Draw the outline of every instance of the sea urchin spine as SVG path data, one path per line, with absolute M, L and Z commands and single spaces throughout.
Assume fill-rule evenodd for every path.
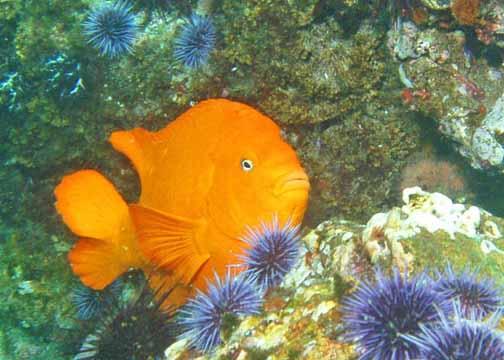
M 82 320 L 89 320 L 102 314 L 117 302 L 122 289 L 122 281 L 118 279 L 104 289 L 102 290 L 95 290 L 80 284 L 71 294 L 71 302 L 75 305 L 78 318 Z

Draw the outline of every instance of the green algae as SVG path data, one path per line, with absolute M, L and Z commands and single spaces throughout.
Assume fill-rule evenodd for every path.
M 19 230 L 5 230 L 3 224 L 0 229 L 5 235 L 4 242 L 0 248 L 0 293 L 4 300 L 0 305 L 0 317 L 2 321 L 0 332 L 3 333 L 0 352 L 11 354 L 5 359 L 44 359 L 50 356 L 61 358 L 63 352 L 68 350 L 61 340 L 65 337 L 67 344 L 71 343 L 75 333 L 69 330 L 76 327 L 73 318 L 73 308 L 69 297 L 72 281 L 71 275 L 64 259 L 68 247 L 63 244 L 56 238 L 50 239 L 46 229 L 38 224 L 27 221 Z
M 96 67 L 87 65 L 87 58 L 75 55 L 84 48 L 85 42 L 81 34 L 81 22 L 87 5 L 79 1 L 2 1 L 2 17 L 10 25 L 2 30 L 3 37 L 12 39 L 11 46 L 2 47 L 2 54 L 6 55 L 2 70 L 10 70 L 14 64 L 19 70 L 19 79 L 12 87 L 17 93 L 13 107 L 4 93 L 0 94 L 0 116 L 3 126 L 0 136 L 0 158 L 3 164 L 0 174 L 2 185 L 0 192 L 0 232 L 3 241 L 0 245 L 0 282 L 3 301 L 0 305 L 1 357 L 7 359 L 61 359 L 78 348 L 78 343 L 83 336 L 80 332 L 82 324 L 75 321 L 75 311 L 70 301 L 70 294 L 76 282 L 67 263 L 66 254 L 74 240 L 58 219 L 53 206 L 53 189 L 63 175 L 73 169 L 98 166 L 105 158 L 116 158 L 109 164 L 126 162 L 110 151 L 106 138 L 115 125 L 104 120 L 90 104 L 98 105 L 94 91 L 100 82 L 92 79 Z M 80 61 L 87 93 L 84 97 L 64 99 L 50 92 L 46 62 L 49 57 L 66 52 Z
M 397 179 L 410 154 L 418 148 L 422 132 L 419 126 L 410 119 L 405 118 L 401 110 L 393 104 L 373 107 L 378 103 L 373 103 L 367 110 L 356 112 L 320 132 L 308 132 L 299 142 L 300 155 L 305 164 L 312 180 L 312 202 L 313 212 L 319 215 L 318 222 L 335 213 L 340 214 L 348 219 L 363 221 L 373 214 L 391 205 L 400 191 L 397 185 Z
M 331 119 L 348 112 L 376 96 L 376 92 L 370 90 L 376 89 L 384 74 L 383 52 L 380 48 L 380 36 L 369 27 L 364 26 L 350 39 L 346 39 L 338 23 L 333 20 L 307 27 L 303 26 L 307 16 L 295 17 L 293 22 L 292 18 L 277 18 L 282 27 L 271 26 L 271 20 L 263 12 L 253 13 L 253 20 L 251 26 L 246 12 L 241 15 L 234 13 L 229 18 L 234 19 L 241 29 L 250 28 L 250 36 L 241 34 L 246 30 L 238 30 L 231 24 L 227 24 L 224 38 L 228 45 L 221 55 L 238 68 L 231 78 L 230 96 L 253 98 L 263 110 L 277 120 L 285 124 L 316 123 Z M 233 86 L 235 81 L 240 81 L 242 77 L 252 77 L 250 81 L 252 93 L 241 93 L 235 90 L 248 90 Z M 252 33 L 254 41 L 263 45 L 260 49 L 250 46 Z M 249 54 L 244 52 L 244 48 L 255 53 Z
M 433 234 L 423 231 L 416 236 L 401 241 L 406 251 L 414 253 L 414 260 L 412 267 L 416 272 L 425 269 L 429 271 L 438 270 L 443 270 L 449 263 L 455 270 L 460 271 L 468 268 L 472 270 L 477 271 L 482 275 L 493 279 L 500 286 L 504 285 L 504 256 L 495 252 L 488 254 L 484 254 L 481 249 L 480 241 L 458 233 L 454 240 L 441 230 Z M 495 242 L 498 247 L 504 246 L 504 241 L 501 239 Z

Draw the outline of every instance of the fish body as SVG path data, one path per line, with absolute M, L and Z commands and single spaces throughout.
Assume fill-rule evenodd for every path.
M 160 274 L 159 281 L 187 285 L 204 290 L 215 274 L 224 275 L 229 266 L 241 263 L 239 257 L 249 245 L 241 239 L 248 227 L 253 227 L 277 217 L 282 224 L 288 221 L 295 225 L 301 222 L 307 203 L 309 187 L 308 179 L 293 149 L 282 139 L 279 127 L 270 119 L 247 105 L 223 99 L 210 99 L 202 102 L 187 111 L 158 132 L 152 132 L 139 128 L 111 133 L 110 140 L 114 148 L 128 157 L 139 174 L 142 192 L 137 203 L 127 205 L 109 181 L 96 171 L 82 170 L 65 177 L 55 190 L 56 208 L 72 231 L 81 238 L 69 253 L 69 260 L 73 270 L 87 286 L 97 289 L 104 288 L 122 273 L 133 267 Z

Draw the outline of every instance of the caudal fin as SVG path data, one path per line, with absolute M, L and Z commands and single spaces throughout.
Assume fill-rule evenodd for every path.
M 69 253 L 68 258 L 74 272 L 84 284 L 94 289 L 102 289 L 131 267 L 142 267 L 143 259 L 139 251 L 133 225 L 129 213 L 128 206 L 112 184 L 101 174 L 93 170 L 82 170 L 64 177 L 54 192 L 57 200 L 55 205 L 58 212 L 72 232 L 81 237 Z

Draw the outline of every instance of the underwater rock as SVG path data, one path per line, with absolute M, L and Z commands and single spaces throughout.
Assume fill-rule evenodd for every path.
M 440 158 L 433 154 L 426 154 L 420 152 L 411 157 L 406 166 L 402 169 L 400 182 L 398 188 L 400 191 L 399 197 L 401 197 L 403 189 L 415 186 L 419 186 L 424 190 L 430 192 L 440 192 L 457 201 L 470 199 L 474 196 L 470 188 L 468 179 L 464 174 L 461 167 L 457 163 Z
M 465 46 L 467 39 L 462 31 L 444 32 L 434 29 L 419 30 L 403 24 L 401 28 L 395 28 L 388 33 L 388 49 L 400 61 L 399 68 L 400 79 L 404 86 L 403 95 L 403 103 L 411 110 L 417 111 L 433 119 L 439 132 L 453 141 L 454 148 L 469 161 L 473 168 L 487 170 L 494 172 L 504 173 L 504 155 L 503 140 L 499 135 L 500 123 L 499 114 L 502 110 L 504 79 L 501 68 L 492 67 L 484 58 L 468 60 Z M 403 49 L 405 36 L 409 39 L 408 48 Z
M 394 29 L 389 31 L 387 43 L 389 49 L 397 59 L 402 60 L 417 58 L 425 53 L 425 48 L 424 44 L 420 43 L 417 46 L 418 38 L 418 28 L 413 22 L 409 21 L 406 21 L 398 24 Z M 398 31 L 399 27 L 401 31 Z
M 490 131 L 494 133 L 494 135 L 499 136 L 504 133 L 504 93 L 496 102 L 492 109 L 483 120 L 483 127 Z
M 314 124 L 333 119 L 351 112 L 367 101 L 371 101 L 377 97 L 377 90 L 381 84 L 385 66 L 383 53 L 380 48 L 381 38 L 369 24 L 363 24 L 352 38 L 344 38 L 340 25 L 332 21 L 322 24 L 313 25 L 309 30 L 302 31 L 290 50 L 266 69 L 262 76 L 264 80 L 270 82 L 269 95 L 259 100 L 259 105 L 276 119 L 287 124 Z M 292 59 L 303 59 L 292 63 Z M 275 85 L 271 82 L 268 78 L 274 79 Z
M 11 73 L 3 74 L 0 80 L 0 108 L 6 106 L 9 111 L 14 111 L 20 107 L 20 106 L 17 102 L 18 93 L 22 93 L 22 81 L 21 76 L 16 72 Z
M 491 166 L 497 166 L 501 164 L 504 157 L 504 150 L 497 140 L 493 137 L 491 133 L 487 130 L 485 128 L 479 127 L 474 132 L 472 139 L 472 152 L 477 160 L 481 161 L 483 165 L 489 164 Z M 479 163 L 476 163 L 476 166 L 479 166 Z
M 478 207 L 455 203 L 443 194 L 425 192 L 418 187 L 414 187 L 403 190 L 403 200 L 405 204 L 400 208 L 396 207 L 387 212 L 374 215 L 367 224 L 362 235 L 364 246 L 370 257 L 372 263 L 388 267 L 392 265 L 404 270 L 414 271 L 425 268 L 442 267 L 446 262 L 450 262 L 456 267 L 462 267 L 468 263 L 479 264 L 489 276 L 494 276 L 498 283 L 504 283 L 502 272 L 504 265 L 504 238 L 502 238 L 503 220 Z
M 292 5 L 282 2 L 264 2 L 258 7 L 249 2 L 224 2 L 221 9 L 229 21 L 221 25 L 223 50 L 220 54 L 220 65 L 233 70 L 222 73 L 230 96 L 255 100 L 264 112 L 283 124 L 316 124 L 351 112 L 359 105 L 376 97 L 376 89 L 381 86 L 384 76 L 385 54 L 381 46 L 383 36 L 373 28 L 372 22 L 363 20 L 350 36 L 346 35 L 344 26 L 334 19 L 321 22 L 314 22 L 317 1 L 313 0 Z
M 455 18 L 459 24 L 466 25 L 473 25 L 477 23 L 479 15 L 480 7 L 480 0 L 451 0 L 451 10 L 452 14 Z
M 352 274 L 357 272 L 353 269 L 355 263 L 356 245 L 363 226 L 354 223 L 335 219 L 324 222 L 304 236 L 300 259 L 294 269 L 286 277 L 280 286 L 269 293 L 265 299 L 264 310 L 260 315 L 243 319 L 239 325 L 221 333 L 230 333 L 215 352 L 202 356 L 202 359 L 236 358 L 241 359 L 263 359 L 273 355 L 275 359 L 293 358 L 314 359 L 352 359 L 353 353 L 352 346 L 343 343 L 339 338 L 342 328 L 338 310 L 338 299 L 354 280 Z M 187 345 L 183 340 L 174 344 L 167 349 L 165 356 L 170 359 L 183 359 L 187 354 Z
M 482 8 L 480 12 L 482 15 L 482 20 L 476 25 L 475 32 L 477 37 L 483 44 L 487 45 L 494 44 L 500 48 L 504 48 L 504 5 L 501 0 L 489 0 L 491 1 L 486 1 L 481 4 Z
M 313 129 L 305 129 L 292 135 L 290 141 L 297 150 L 301 160 L 311 180 L 310 207 L 307 220 L 313 226 L 337 214 L 348 220 L 365 221 L 373 214 L 387 207 L 393 206 L 395 199 L 399 197 L 397 189 L 397 184 L 400 173 L 412 153 L 417 150 L 422 134 L 419 125 L 400 103 L 384 96 L 350 115 L 338 120 Z

